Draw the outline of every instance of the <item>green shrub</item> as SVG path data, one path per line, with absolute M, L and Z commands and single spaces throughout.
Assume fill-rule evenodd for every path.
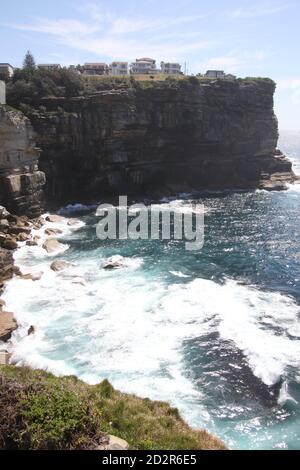
M 107 441 L 107 434 L 113 434 L 126 440 L 132 449 L 226 449 L 223 443 L 206 432 L 193 430 L 182 420 L 177 409 L 171 408 L 168 404 L 121 393 L 115 390 L 107 380 L 93 387 L 73 377 L 58 378 L 43 371 L 7 366 L 0 366 L 0 406 L 2 411 L 0 415 L 0 448 L 5 449 L 91 449 Z

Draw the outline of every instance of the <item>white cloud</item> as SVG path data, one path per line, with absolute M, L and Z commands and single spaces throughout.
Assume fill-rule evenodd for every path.
M 99 27 L 80 21 L 72 19 L 64 19 L 54 20 L 42 19 L 38 19 L 35 23 L 31 24 L 15 24 L 6 25 L 18 30 L 34 32 L 45 33 L 61 37 L 73 34 L 78 36 L 87 35 L 91 34 L 97 31 L 99 31 Z
M 229 73 L 237 73 L 242 71 L 245 69 L 250 69 L 255 70 L 267 57 L 266 52 L 262 51 L 251 51 L 233 50 L 224 55 L 213 57 L 206 61 L 196 65 L 196 69 L 197 68 L 203 71 L 211 69 L 223 69 Z
M 93 4 L 89 4 L 87 9 L 90 18 L 86 21 L 71 19 L 62 19 L 52 20 L 41 17 L 31 24 L 10 24 L 12 28 L 24 31 L 42 33 L 52 35 L 58 42 L 71 48 L 87 52 L 112 59 L 132 59 L 139 56 L 153 56 L 158 59 L 179 60 L 184 59 L 189 52 L 202 50 L 210 46 L 210 40 L 199 40 L 199 32 L 191 30 L 186 33 L 180 33 L 176 36 L 172 35 L 165 35 L 167 21 L 163 18 L 156 19 L 135 17 L 131 18 L 117 16 L 109 11 L 105 11 Z M 167 24 L 168 28 L 194 22 L 203 18 L 203 14 L 196 16 L 178 16 L 170 17 Z M 143 32 L 142 41 L 139 33 Z
M 287 9 L 290 5 L 286 4 L 279 4 L 275 5 L 271 3 L 265 4 L 255 5 L 247 7 L 240 7 L 232 11 L 229 15 L 234 19 L 240 19 L 255 18 L 275 14 Z
M 279 80 L 278 79 L 277 86 L 280 91 L 289 91 L 290 93 L 290 99 L 292 104 L 296 106 L 300 106 L 300 78 L 287 78 Z

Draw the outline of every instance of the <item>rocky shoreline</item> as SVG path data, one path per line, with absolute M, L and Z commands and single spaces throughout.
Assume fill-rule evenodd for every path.
M 64 223 L 70 227 L 78 225 L 78 220 L 74 219 L 67 219 L 58 215 L 48 215 L 30 219 L 26 216 L 16 216 L 7 211 L 5 207 L 0 206 L 0 296 L 3 294 L 6 282 L 16 276 L 22 279 L 34 282 L 40 280 L 43 274 L 42 272 L 25 272 L 15 263 L 14 256 L 14 252 L 24 245 L 31 247 L 40 246 L 49 256 L 57 253 L 65 248 L 56 238 L 64 232 L 59 228 L 59 224 Z M 13 312 L 6 311 L 5 301 L 0 298 L 0 341 L 7 342 L 18 326 Z M 54 272 L 67 268 L 68 262 L 57 260 L 51 263 L 51 268 Z M 9 354 L 5 351 L 0 358 L 0 363 L 8 364 Z M 34 325 L 29 328 L 28 335 L 34 331 Z

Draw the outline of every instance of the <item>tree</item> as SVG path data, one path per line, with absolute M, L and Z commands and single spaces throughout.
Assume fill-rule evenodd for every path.
M 35 60 L 31 52 L 28 50 L 25 56 L 23 63 L 23 68 L 26 69 L 34 70 L 36 67 Z

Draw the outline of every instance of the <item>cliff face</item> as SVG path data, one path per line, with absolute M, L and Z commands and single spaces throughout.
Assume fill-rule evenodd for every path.
M 42 187 L 45 183 L 45 175 L 38 168 L 39 151 L 36 147 L 34 136 L 34 132 L 29 120 L 19 111 L 15 111 L 8 107 L 0 105 L 0 203 L 4 205 L 13 212 L 17 214 L 26 214 L 33 217 L 41 214 Z
M 246 188 L 265 187 L 271 189 L 282 189 L 284 182 L 293 179 L 290 162 L 277 151 L 278 127 L 273 107 L 274 82 L 268 79 L 222 80 L 198 80 L 194 78 L 180 81 L 156 83 L 145 85 L 141 84 L 124 89 L 102 91 L 89 96 L 76 98 L 44 98 L 42 111 L 31 111 L 30 117 L 38 136 L 38 144 L 42 149 L 41 166 L 47 175 L 48 195 L 54 198 L 97 198 L 101 193 L 112 192 L 143 193 L 158 188 L 162 193 L 168 188 L 183 190 L 194 188 Z

